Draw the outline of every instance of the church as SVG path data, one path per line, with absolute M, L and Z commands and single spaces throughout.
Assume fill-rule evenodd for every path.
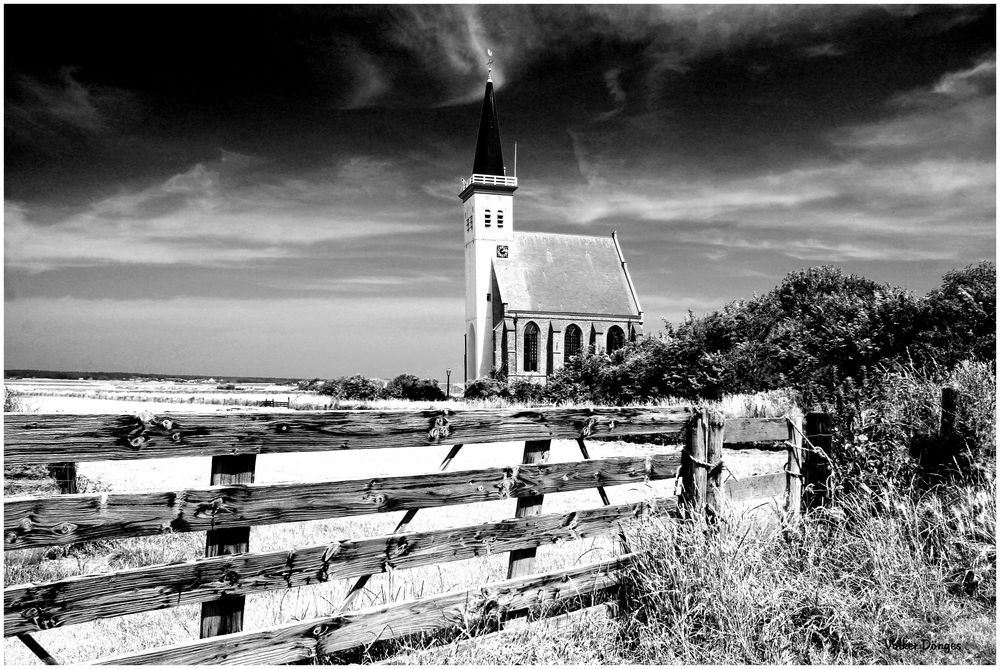
M 466 383 L 489 376 L 493 369 L 512 379 L 520 378 L 542 383 L 572 357 L 588 351 L 611 353 L 642 335 L 643 313 L 615 231 L 605 237 L 517 231 L 513 196 L 519 185 L 516 176 L 508 176 L 504 164 L 498 115 L 492 78 L 488 75 L 480 121 L 472 176 L 463 180 L 459 197 L 463 204 L 465 235 L 466 322 L 465 349 Z

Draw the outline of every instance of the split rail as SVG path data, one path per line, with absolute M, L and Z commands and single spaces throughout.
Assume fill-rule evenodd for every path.
M 729 419 L 691 406 L 659 407 L 518 409 L 450 411 L 349 411 L 136 416 L 5 414 L 4 454 L 7 465 L 213 456 L 208 488 L 8 498 L 4 506 L 5 551 L 180 532 L 207 531 L 205 558 L 4 588 L 4 636 L 16 635 L 47 663 L 56 663 L 45 651 L 45 630 L 181 605 L 201 604 L 200 638 L 100 660 L 98 664 L 290 663 L 322 657 L 380 641 L 451 629 L 488 616 L 499 625 L 522 617 L 541 618 L 613 600 L 619 571 L 633 560 L 632 554 L 549 573 L 535 573 L 536 550 L 548 544 L 598 536 L 617 536 L 637 517 L 650 514 L 681 517 L 716 513 L 723 503 L 773 498 L 790 514 L 822 500 L 826 475 L 822 450 L 828 443 L 828 416 L 816 413 L 802 418 Z M 257 454 L 450 446 L 438 473 L 317 483 L 254 484 Z M 476 588 L 354 611 L 349 608 L 374 574 L 508 552 L 508 579 Z M 392 535 L 337 540 L 327 544 L 272 552 L 252 552 L 250 527 L 406 511 Z M 355 580 L 344 603 L 328 615 L 261 630 L 242 630 L 247 594 L 309 586 L 333 579 Z M 407 527 L 419 509 L 510 499 L 518 500 L 514 519 L 416 533 Z M 725 477 L 724 446 L 786 449 L 789 456 L 781 471 L 737 480 Z M 464 445 L 524 441 L 523 462 L 505 467 L 466 471 L 446 471 Z M 676 435 L 679 444 L 644 456 L 591 459 L 586 441 L 651 434 Z M 616 486 L 678 478 L 680 494 L 633 504 L 611 504 L 606 489 Z M 595 488 L 603 506 L 543 514 L 546 495 Z M 571 462 L 548 462 L 552 439 L 576 439 L 583 459 Z

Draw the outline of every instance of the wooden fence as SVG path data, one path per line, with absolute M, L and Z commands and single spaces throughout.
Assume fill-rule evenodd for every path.
M 285 401 L 276 400 L 272 398 L 261 402 L 260 406 L 265 407 L 272 407 L 277 408 L 281 407 L 286 408 L 290 408 L 290 397 L 286 397 Z
M 826 414 L 808 414 L 804 428 L 801 418 L 728 419 L 692 406 L 619 408 L 438 411 L 338 411 L 286 414 L 172 414 L 141 418 L 133 416 L 6 414 L 4 460 L 10 464 L 212 456 L 210 486 L 180 490 L 10 498 L 4 508 L 5 551 L 177 532 L 208 531 L 205 558 L 8 587 L 4 591 L 4 635 L 17 635 L 44 660 L 44 630 L 180 605 L 202 604 L 200 639 L 102 660 L 102 664 L 291 663 L 413 634 L 453 628 L 488 612 L 496 620 L 563 612 L 609 600 L 615 595 L 616 572 L 631 563 L 631 555 L 548 573 L 534 573 L 536 548 L 553 542 L 620 533 L 624 524 L 644 513 L 695 516 L 715 513 L 723 502 L 780 497 L 788 513 L 823 500 L 825 476 L 822 450 L 829 440 Z M 324 482 L 254 485 L 257 454 L 451 446 L 438 474 Z M 355 611 L 347 610 L 373 574 L 509 552 L 508 580 L 478 588 Z M 406 511 L 392 535 L 340 540 L 324 545 L 271 552 L 250 552 L 249 527 L 394 511 Z M 245 595 L 357 578 L 344 603 L 329 615 L 262 630 L 242 631 Z M 508 499 L 517 499 L 515 518 L 471 526 L 419 532 L 406 530 L 418 509 Z M 641 457 L 590 459 L 586 440 L 645 434 L 676 435 L 684 444 Z M 467 471 L 445 471 L 464 444 L 524 441 L 523 461 L 506 467 Z M 788 450 L 782 472 L 725 481 L 723 444 L 730 448 L 759 447 Z M 682 495 L 640 504 L 611 505 L 605 487 L 678 477 Z M 604 506 L 543 515 L 545 495 L 595 488 Z M 582 461 L 547 463 L 551 439 L 577 440 Z

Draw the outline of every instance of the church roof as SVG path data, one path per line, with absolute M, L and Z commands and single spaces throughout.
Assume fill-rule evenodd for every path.
M 486 88 L 482 109 L 473 170 L 473 174 L 505 176 L 500 135 L 500 130 L 493 85 L 492 81 L 487 81 Z
M 510 311 L 524 311 L 639 316 L 640 308 L 635 298 L 614 238 L 529 232 L 514 232 L 514 237 L 506 259 L 497 257 L 493 262 L 502 301 Z

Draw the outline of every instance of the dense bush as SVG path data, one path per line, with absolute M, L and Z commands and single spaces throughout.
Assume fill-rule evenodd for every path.
M 309 384 L 317 389 L 320 394 L 330 396 L 336 399 L 365 400 L 381 399 L 385 397 L 385 385 L 377 379 L 369 378 L 359 375 L 350 376 L 321 382 L 313 382 Z
M 445 393 L 440 388 L 436 379 L 420 379 L 414 375 L 408 374 L 400 374 L 388 383 L 385 389 L 386 397 L 418 401 L 437 401 L 446 399 Z
M 379 379 L 357 375 L 328 380 L 315 379 L 298 382 L 298 389 L 317 392 L 337 399 L 363 401 L 390 399 L 402 399 L 416 401 L 437 401 L 446 399 L 445 394 L 440 388 L 436 379 L 422 379 L 410 374 L 401 374 L 387 383 Z

